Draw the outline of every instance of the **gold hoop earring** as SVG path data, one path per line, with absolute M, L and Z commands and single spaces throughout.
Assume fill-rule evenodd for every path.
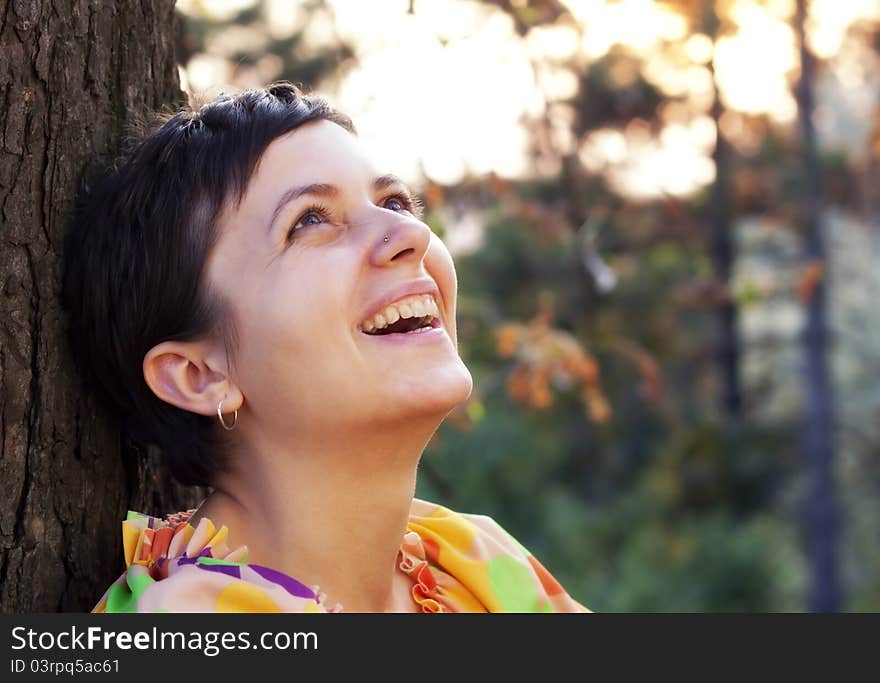
M 225 422 L 221 410 L 222 404 L 225 399 L 221 399 L 218 404 L 217 413 L 221 424 L 225 429 L 230 431 L 233 430 L 237 422 L 237 408 L 234 412 L 234 417 L 231 425 L 229 427 Z

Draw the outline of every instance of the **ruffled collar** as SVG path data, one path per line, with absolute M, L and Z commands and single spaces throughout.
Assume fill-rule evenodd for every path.
M 227 543 L 228 529 L 224 524 L 218 530 L 210 518 L 202 517 L 195 527 L 189 522 L 198 508 L 169 514 L 163 519 L 130 510 L 123 524 L 123 542 L 126 566 L 139 565 L 144 567 L 152 579 L 158 581 L 166 578 L 178 568 L 195 564 L 204 569 L 240 576 L 240 566 L 245 566 L 257 573 L 261 579 L 281 586 L 292 596 L 314 603 L 314 611 L 343 612 L 342 604 L 327 605 L 327 595 L 317 585 L 309 586 L 282 572 L 261 565 L 247 564 L 248 549 L 245 545 L 231 550 Z M 429 561 L 428 549 L 418 533 L 408 528 L 399 547 L 396 562 L 399 569 L 412 581 L 411 596 L 422 612 L 429 613 L 456 611 L 454 604 L 446 597 Z

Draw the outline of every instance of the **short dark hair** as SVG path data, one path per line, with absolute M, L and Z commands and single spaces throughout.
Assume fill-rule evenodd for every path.
M 175 113 L 157 113 L 128 142 L 122 154 L 83 182 L 65 241 L 62 299 L 72 353 L 87 387 L 96 393 L 136 440 L 160 447 L 173 476 L 184 485 L 208 485 L 228 462 L 217 419 L 182 410 L 156 397 L 143 376 L 143 359 L 151 347 L 168 340 L 223 339 L 229 353 L 236 353 L 236 333 L 226 300 L 208 288 L 204 278 L 205 260 L 218 239 L 217 218 L 224 205 L 241 202 L 260 157 L 273 140 L 311 120 L 326 119 L 356 134 L 350 118 L 332 108 L 323 97 L 304 94 L 296 85 L 281 82 L 233 96 L 221 95 L 196 110 L 190 105 Z

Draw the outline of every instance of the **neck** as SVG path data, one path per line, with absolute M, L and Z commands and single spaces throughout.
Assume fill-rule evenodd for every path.
M 232 456 L 237 466 L 216 481 L 212 504 L 203 506 L 205 516 L 217 515 L 216 522 L 229 525 L 231 548 L 245 543 L 250 549 L 248 561 L 277 569 L 309 585 L 319 584 L 329 604 L 341 603 L 346 612 L 386 612 L 411 606 L 411 599 L 394 598 L 397 555 L 406 527 L 414 493 L 418 460 L 439 423 L 437 419 L 409 420 L 404 428 L 371 429 L 360 433 L 335 434 L 312 439 L 288 436 L 282 443 L 250 437 L 248 447 Z

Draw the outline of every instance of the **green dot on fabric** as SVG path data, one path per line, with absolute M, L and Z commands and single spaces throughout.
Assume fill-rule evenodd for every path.
M 204 556 L 200 557 L 196 560 L 196 564 L 211 565 L 237 566 L 241 566 L 245 563 L 239 562 L 227 561 L 222 559 L 214 558 Z
M 148 574 L 143 573 L 132 576 L 127 576 L 126 581 L 114 585 L 109 591 L 105 612 L 110 613 L 132 613 L 136 611 L 136 605 L 137 601 L 146 589 L 156 581 Z
M 537 611 L 538 591 L 528 569 L 522 564 L 512 557 L 506 556 L 501 556 L 490 559 L 487 566 L 487 571 L 490 584 L 500 604 L 505 611 L 516 612 L 533 612 Z

